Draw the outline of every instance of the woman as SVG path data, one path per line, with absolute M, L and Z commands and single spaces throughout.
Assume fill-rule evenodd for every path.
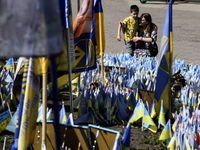
M 135 47 L 134 54 L 136 57 L 151 56 L 150 49 L 151 45 L 155 45 L 154 44 L 157 40 L 157 27 L 153 22 L 152 24 L 152 19 L 150 14 L 148 13 L 143 13 L 140 18 L 140 21 L 138 31 L 138 36 L 133 38 L 132 41 L 135 42 Z

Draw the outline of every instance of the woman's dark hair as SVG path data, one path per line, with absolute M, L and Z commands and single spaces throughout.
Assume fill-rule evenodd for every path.
M 150 14 L 148 13 L 143 13 L 140 18 L 141 19 L 144 17 L 146 21 L 147 22 L 148 22 L 147 26 L 145 30 L 146 32 L 150 32 L 149 31 L 152 25 L 152 19 Z

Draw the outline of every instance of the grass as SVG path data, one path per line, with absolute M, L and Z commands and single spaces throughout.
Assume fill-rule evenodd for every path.
M 154 149 L 167 150 L 167 145 L 169 144 L 165 141 L 161 141 L 159 140 L 159 136 L 160 136 L 162 131 L 163 130 L 159 129 L 156 134 L 146 135 L 141 135 L 141 137 L 139 143 L 142 145 L 140 146 L 135 147 L 131 147 L 131 150 L 151 150 L 152 146 L 156 148 Z M 151 145 L 151 148 L 142 148 L 142 146 L 143 145 L 145 144 L 150 145 Z M 134 126 L 132 125 L 131 127 L 137 129 L 142 127 L 140 126 L 136 126 L 138 125 Z M 129 141 L 134 142 L 134 140 L 131 136 L 131 140 Z M 148 129 L 144 128 L 143 130 L 144 130 L 143 132 Z
M 159 149 L 163 149 L 161 150 L 167 149 L 167 147 L 168 143 L 166 141 L 162 141 L 158 139 L 160 138 L 156 135 L 152 136 L 142 136 L 141 141 L 140 143 L 143 144 L 147 144 L 159 147 Z
M 6 136 L 4 137 L 0 137 L 0 142 L 4 143 L 2 142 L 4 142 L 4 138 L 6 137 L 6 144 L 8 142 L 9 143 L 13 143 L 14 141 L 15 140 L 13 136 Z

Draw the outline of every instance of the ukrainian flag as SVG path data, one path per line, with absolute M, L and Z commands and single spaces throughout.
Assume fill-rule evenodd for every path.
M 167 147 L 167 149 L 171 150 L 175 150 L 176 148 L 176 141 L 175 132 Z
M 9 70 L 11 70 L 11 74 L 13 78 L 14 75 L 14 69 L 15 71 L 14 66 L 14 59 L 13 58 L 9 58 L 5 66 L 4 65 L 4 69 Z
M 143 102 L 138 102 L 134 111 L 132 115 L 129 120 L 130 123 L 132 123 L 143 117 L 144 113 L 144 107 Z
M 143 126 L 151 131 L 155 133 L 157 132 L 157 128 L 150 115 L 146 108 L 144 108 L 144 114 L 143 118 L 144 116 L 143 121 Z
M 137 102 L 141 97 L 141 95 L 138 87 L 137 86 L 136 91 L 135 98 Z
M 155 103 L 155 99 L 153 99 L 153 102 L 151 106 L 150 113 L 151 118 L 154 118 L 156 116 L 156 112 L 154 106 L 155 108 L 155 104 L 153 103 Z
M 169 120 L 163 130 L 159 138 L 159 140 L 165 141 L 165 139 L 168 143 L 170 141 L 171 137 L 171 127 L 170 120 Z
M 163 30 L 161 42 L 161 50 L 159 60 L 158 68 L 157 73 L 157 77 L 155 93 L 155 99 L 158 101 L 160 101 L 162 98 L 164 103 L 163 105 L 166 110 L 168 110 L 170 102 L 169 103 L 170 93 L 170 77 L 172 61 L 173 46 L 172 41 L 172 0 L 170 0 L 166 14 L 165 21 L 163 28 Z
M 128 100 L 129 105 L 129 109 L 132 111 L 133 111 L 136 105 L 136 101 L 133 93 L 132 90 L 126 98 L 127 102 Z
M 101 2 L 101 0 L 97 0 L 95 4 L 95 34 L 97 49 L 97 51 L 101 57 L 104 53 L 105 47 L 105 38 L 104 23 L 104 17 L 103 10 Z M 98 58 L 98 55 L 97 56 Z
M 31 143 L 34 141 L 30 141 L 31 139 L 31 135 L 32 131 L 35 127 L 38 114 L 38 108 L 39 96 L 40 80 L 39 76 L 34 76 L 33 73 L 33 58 L 30 58 L 28 72 L 26 85 L 24 101 L 23 108 L 21 123 L 19 137 L 18 145 L 18 149 L 27 149 L 30 142 Z
M 158 120 L 158 123 L 162 125 L 164 127 L 166 124 L 164 112 L 163 106 L 163 102 L 162 100 L 161 105 L 160 112 Z
M 0 114 L 0 133 L 5 130 L 7 126 L 11 119 L 11 116 L 9 110 L 5 111 L 1 113 Z
M 64 104 L 62 104 L 62 107 L 59 113 L 60 114 L 59 119 L 59 123 L 61 124 L 65 124 L 65 123 L 67 120 L 67 116 Z
M 20 129 L 22 116 L 23 108 L 24 100 L 26 85 L 28 72 L 29 62 L 29 58 L 26 58 L 25 62 L 23 75 L 22 82 L 21 92 L 19 104 L 19 109 L 16 125 L 15 134 L 14 136 L 15 140 L 13 144 L 11 149 L 13 150 L 17 150 L 18 148 L 18 141 Z

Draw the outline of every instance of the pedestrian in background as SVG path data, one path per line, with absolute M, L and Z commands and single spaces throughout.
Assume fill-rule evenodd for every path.
M 157 27 L 152 21 L 151 15 L 148 13 L 143 13 L 140 18 L 140 21 L 138 29 L 138 36 L 137 36 L 133 38 L 132 39 L 133 42 L 136 43 L 135 46 L 134 54 L 136 57 L 151 56 L 156 56 L 158 52 L 158 48 L 156 43 L 157 39 Z
M 131 40 L 135 35 L 136 37 L 136 35 L 138 28 L 139 20 L 138 16 L 139 12 L 139 7 L 136 5 L 131 5 L 130 8 L 130 16 L 125 18 L 124 21 L 119 21 L 118 31 L 117 38 L 118 41 L 121 41 L 121 31 L 122 31 L 124 35 L 124 39 L 126 47 L 126 52 L 133 56 L 133 52 L 135 48 L 135 43 Z

